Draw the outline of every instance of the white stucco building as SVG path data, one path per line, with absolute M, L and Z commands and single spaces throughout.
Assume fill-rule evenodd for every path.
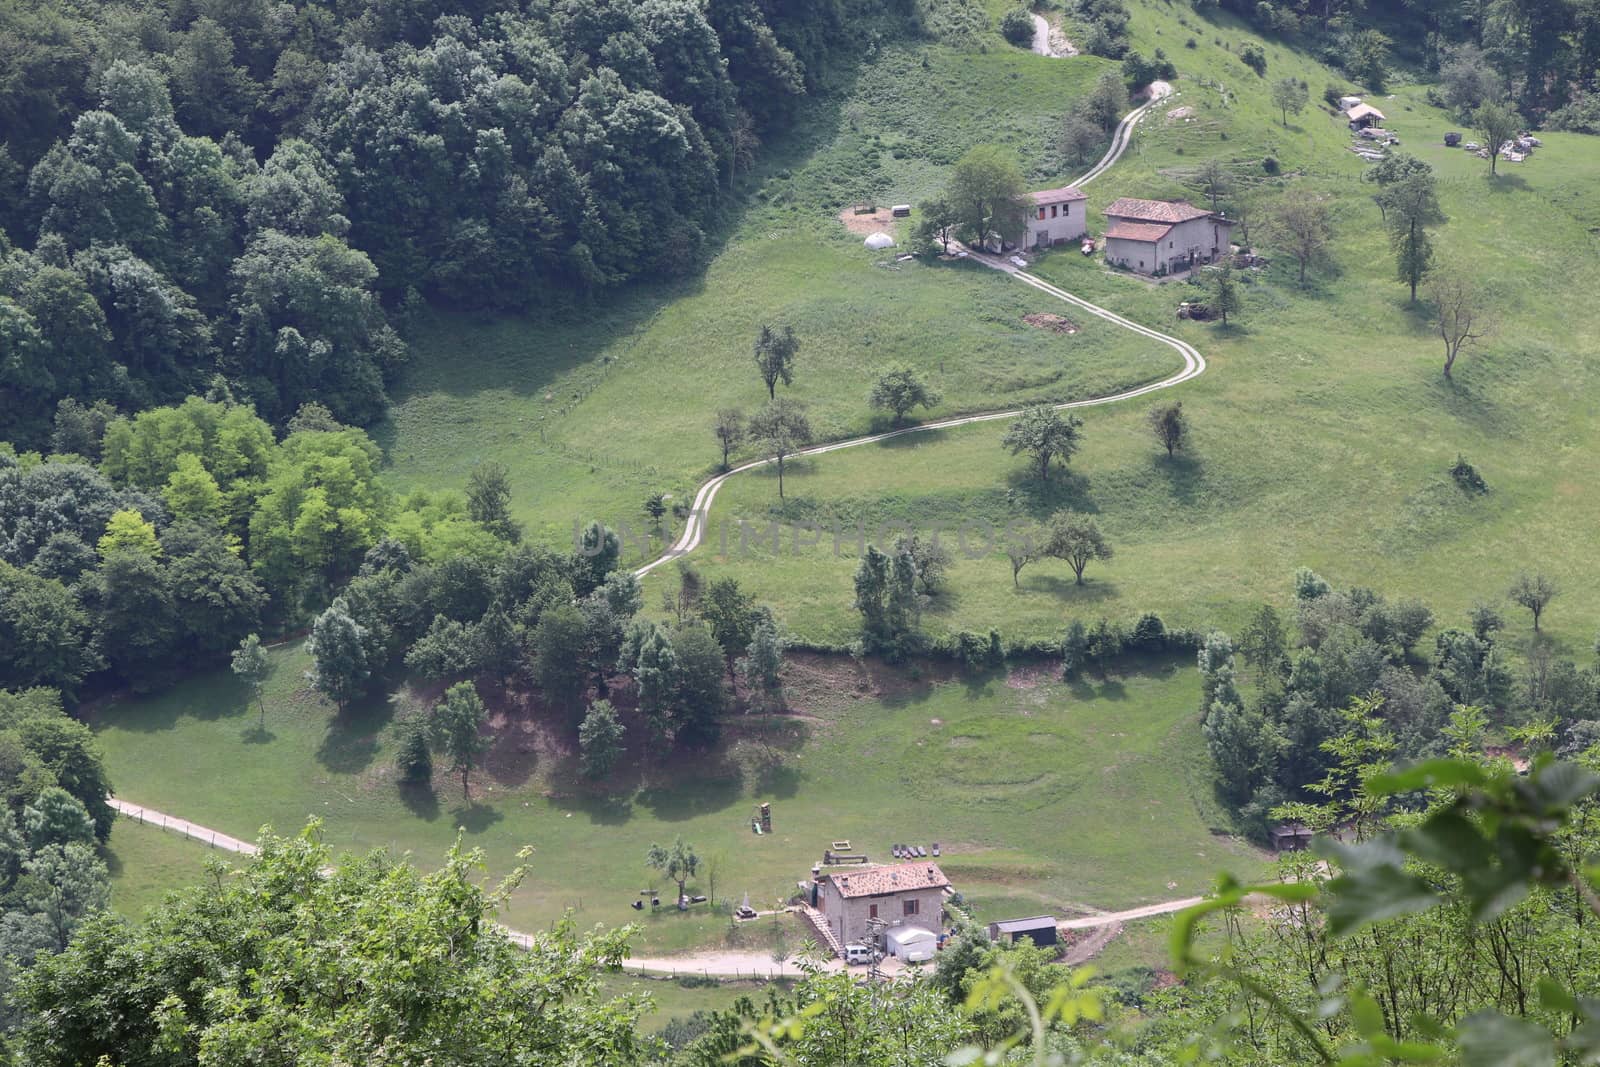
M 1073 185 L 1030 193 L 1033 206 L 1028 218 L 1024 245 L 1028 248 L 1039 248 L 1080 239 L 1087 231 L 1087 195 Z
M 1224 217 L 1183 201 L 1169 201 L 1120 198 L 1106 208 L 1106 261 L 1144 274 L 1165 274 L 1209 263 L 1229 252 L 1232 223 Z

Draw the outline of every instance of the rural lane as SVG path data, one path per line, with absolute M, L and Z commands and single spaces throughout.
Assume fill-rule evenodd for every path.
M 1074 295 L 1018 267 L 1006 258 L 968 251 L 972 259 L 1006 273 L 1029 286 L 1109 322 L 1174 349 L 1184 359 L 1184 366 L 1171 376 L 1152 383 L 1105 396 L 1053 405 L 1058 410 L 1085 408 L 1136 398 L 1186 382 L 1205 372 L 1207 362 L 1198 350 L 1187 342 L 1139 324 Z M 634 576 L 642 578 L 658 568 L 695 550 L 704 540 L 709 515 L 718 492 L 729 477 L 772 464 L 772 459 L 759 459 L 739 465 L 708 480 L 697 490 L 683 530 L 673 545 L 660 556 L 634 570 Z M 799 450 L 785 459 L 820 455 L 911 435 L 1017 417 L 1024 408 L 1011 409 L 961 416 L 838 441 Z M 1150 107 L 1171 94 L 1171 86 L 1159 80 L 1149 87 L 1149 100 L 1121 118 L 1107 153 L 1084 175 L 1071 184 L 1081 187 L 1102 174 L 1124 154 L 1134 128 Z

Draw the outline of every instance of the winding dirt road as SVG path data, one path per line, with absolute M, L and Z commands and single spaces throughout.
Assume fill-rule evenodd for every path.
M 1062 410 L 1098 406 L 1131 399 L 1183 383 L 1204 373 L 1207 362 L 1195 347 L 1182 340 L 1141 325 L 1076 296 L 1016 266 L 1009 259 L 970 251 L 970 257 L 1079 309 L 1174 349 L 1184 359 L 1184 367 L 1164 380 L 1105 396 L 1053 405 Z M 771 458 L 747 462 L 710 479 L 698 489 L 681 535 L 665 553 L 633 571 L 641 579 L 652 571 L 696 549 L 704 539 L 708 519 L 718 491 L 730 477 L 771 464 Z M 1012 409 L 961 416 L 815 446 L 793 453 L 789 458 L 812 456 L 881 442 L 903 436 L 1016 417 L 1025 409 Z M 1088 172 L 1071 184 L 1081 187 L 1095 179 L 1121 158 L 1131 139 L 1133 129 L 1153 105 L 1171 93 L 1171 86 L 1159 81 L 1151 84 L 1148 101 L 1121 118 L 1107 152 Z
M 1207 364 L 1200 352 L 1187 342 L 1134 322 L 1072 294 L 1014 265 L 1007 258 L 972 252 L 972 258 L 1083 311 L 1174 349 L 1185 362 L 1181 370 L 1159 381 L 1105 396 L 1055 405 L 1058 409 L 1086 408 L 1128 400 L 1177 385 L 1201 375 Z M 768 954 L 735 952 L 713 952 L 681 957 L 639 958 L 623 962 L 626 970 L 677 973 L 699 973 L 719 977 L 793 976 L 799 972 L 793 961 L 774 962 Z M 773 461 L 764 459 L 745 463 L 713 478 L 699 488 L 684 532 L 665 554 L 633 572 L 641 577 L 660 566 L 694 550 L 702 542 L 707 518 L 719 488 L 732 476 L 767 465 Z M 189 821 L 113 797 L 108 802 L 122 817 L 163 828 L 232 853 L 251 856 L 258 852 L 255 845 Z M 1016 408 L 952 418 L 820 445 L 797 452 L 795 456 L 811 456 L 880 442 L 907 435 L 1015 417 L 1024 409 Z M 1083 186 L 1105 172 L 1125 152 L 1135 126 L 1153 104 L 1170 93 L 1170 86 L 1160 81 L 1151 85 L 1149 101 L 1122 117 L 1106 155 L 1072 185 Z M 1176 912 L 1200 902 L 1204 898 L 1192 897 L 1126 910 L 1064 920 L 1058 924 L 1061 930 L 1094 929 Z M 511 939 L 527 948 L 530 936 L 502 926 Z M 842 961 L 834 960 L 828 966 L 843 967 Z

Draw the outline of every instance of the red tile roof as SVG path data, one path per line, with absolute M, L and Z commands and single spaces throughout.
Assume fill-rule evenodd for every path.
M 921 861 L 863 869 L 847 873 L 835 872 L 828 876 L 843 897 L 850 898 L 882 895 L 913 890 L 921 890 L 946 887 L 951 884 L 936 864 Z
M 1065 186 L 1059 188 L 1037 191 L 1030 194 L 1032 201 L 1036 204 L 1048 204 L 1087 199 L 1087 194 L 1073 186 Z
M 1106 231 L 1106 238 L 1128 240 L 1142 242 L 1157 242 L 1169 232 L 1173 224 L 1116 221 Z
M 1119 217 L 1148 222 L 1156 222 L 1173 224 L 1208 216 L 1210 212 L 1192 205 L 1185 201 L 1147 200 L 1127 197 L 1116 200 L 1103 211 L 1108 218 Z

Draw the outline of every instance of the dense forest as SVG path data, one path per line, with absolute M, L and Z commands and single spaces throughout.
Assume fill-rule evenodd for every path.
M 0 429 L 18 447 L 43 445 L 59 400 L 107 401 L 123 412 L 178 400 L 224 378 L 276 426 L 313 398 L 353 425 L 375 420 L 406 350 L 389 321 L 424 299 L 512 308 L 578 298 L 597 289 L 699 263 L 734 176 L 791 114 L 843 17 L 835 5 L 764 0 L 438 4 L 193 4 L 175 1 L 121 6 L 9 2 L 0 8 L 0 130 L 0 226 Z

